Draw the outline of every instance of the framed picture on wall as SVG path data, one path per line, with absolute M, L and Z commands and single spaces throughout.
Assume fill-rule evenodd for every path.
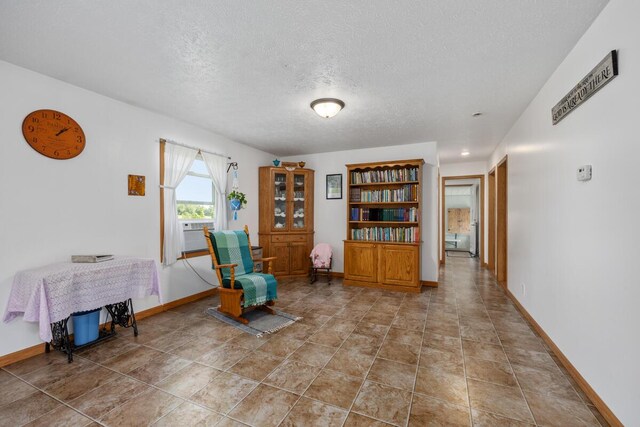
M 342 199 L 342 174 L 327 174 L 326 177 L 326 199 Z

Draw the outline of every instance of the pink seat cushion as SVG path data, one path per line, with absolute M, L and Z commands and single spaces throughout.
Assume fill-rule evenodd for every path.
M 332 249 L 330 245 L 325 243 L 318 243 L 313 249 L 310 255 L 315 268 L 329 268 L 331 264 L 332 253 Z

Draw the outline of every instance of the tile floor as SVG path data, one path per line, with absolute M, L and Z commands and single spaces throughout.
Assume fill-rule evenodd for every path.
M 216 298 L 200 301 L 139 321 L 141 335 L 135 339 L 128 329 L 117 338 L 79 353 L 71 365 L 61 353 L 42 355 L 3 368 L 0 373 L 0 426 L 152 425 L 163 426 L 215 425 L 220 426 L 381 426 L 472 425 L 482 426 L 519 425 L 595 426 L 607 424 L 559 364 L 540 338 L 531 329 L 491 277 L 473 259 L 449 258 L 447 267 L 441 271 L 441 286 L 415 295 L 342 286 L 338 280 L 331 287 L 322 282 L 310 285 L 304 280 L 281 281 L 278 307 L 305 319 L 269 337 L 259 339 L 243 333 L 204 314 L 204 309 L 216 304 Z

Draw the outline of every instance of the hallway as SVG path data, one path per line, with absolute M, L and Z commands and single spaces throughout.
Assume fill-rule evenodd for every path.
M 310 286 L 306 280 L 282 281 L 278 307 L 305 319 L 272 335 L 260 339 L 249 336 L 202 313 L 217 302 L 217 297 L 198 301 L 140 321 L 141 336 L 134 338 L 129 330 L 122 331 L 120 337 L 80 353 L 71 366 L 60 353 L 43 354 L 6 367 L 0 373 L 0 387 L 6 391 L 0 398 L 0 426 L 49 425 L 55 420 L 65 425 L 137 425 L 302 426 L 321 425 L 342 426 L 511 425 L 597 426 L 605 422 L 546 349 L 486 270 L 479 269 L 477 259 L 448 257 L 438 289 L 426 288 L 418 295 L 342 286 L 337 280 L 331 287 L 322 281 Z

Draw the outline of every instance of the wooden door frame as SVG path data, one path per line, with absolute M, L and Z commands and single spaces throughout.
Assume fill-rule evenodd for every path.
M 441 177 L 440 200 L 440 215 L 441 219 L 440 234 L 440 246 L 441 250 L 440 255 L 440 264 L 446 264 L 445 239 L 445 191 L 446 181 L 473 179 L 480 179 L 480 196 L 479 209 L 480 213 L 479 218 L 480 226 L 479 241 L 479 259 L 482 264 L 484 261 L 484 210 L 485 201 L 484 197 L 485 185 L 485 175 L 465 175 L 463 176 L 445 176 Z
M 495 168 L 496 172 L 496 270 L 495 275 L 497 282 L 506 289 L 508 288 L 508 157 L 506 154 L 497 164 Z M 504 190 L 501 189 L 500 181 L 504 179 Z M 501 247 L 501 238 L 504 238 L 504 248 Z M 504 259 L 501 264 L 501 250 L 502 248 Z M 501 174 L 501 168 L 505 169 L 504 177 Z M 503 227 L 500 227 L 502 217 L 504 217 L 503 223 Z M 504 264 L 504 271 L 502 271 L 502 264 Z M 504 202 L 500 203 L 503 196 Z
M 488 192 L 488 201 L 487 224 L 488 228 L 487 233 L 487 261 L 486 266 L 495 276 L 496 270 L 496 168 L 494 167 L 489 172 L 487 176 L 488 178 L 487 184 Z

